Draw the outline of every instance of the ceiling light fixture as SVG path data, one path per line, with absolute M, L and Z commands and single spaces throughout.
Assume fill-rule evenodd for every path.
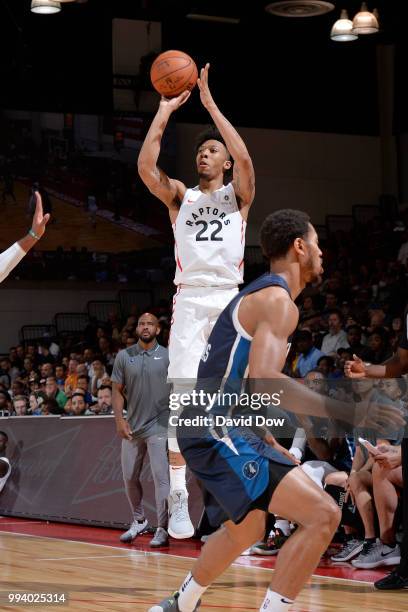
M 379 30 L 379 26 L 377 18 L 375 13 L 369 12 L 366 2 L 363 2 L 360 11 L 355 16 L 353 20 L 353 33 L 359 35 L 364 35 L 377 33 Z M 377 13 L 378 16 L 378 10 Z
M 53 0 L 32 0 L 31 5 L 31 12 L 39 14 L 55 14 L 61 11 L 61 5 L 59 1 Z
M 332 28 L 330 36 L 331 39 L 337 42 L 346 42 L 358 39 L 358 35 L 354 33 L 353 28 L 353 23 L 348 17 L 347 11 L 344 8 L 341 12 L 340 18 L 335 22 Z

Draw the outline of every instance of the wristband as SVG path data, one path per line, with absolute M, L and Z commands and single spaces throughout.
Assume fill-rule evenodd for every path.
M 35 239 L 38 240 L 40 239 L 40 236 L 36 235 L 32 228 L 30 228 L 30 230 L 28 232 L 29 235 Z

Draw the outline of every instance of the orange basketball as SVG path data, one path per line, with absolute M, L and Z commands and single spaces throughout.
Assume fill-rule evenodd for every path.
M 169 98 L 177 96 L 187 89 L 190 90 L 195 86 L 198 76 L 197 66 L 192 58 L 184 52 L 176 50 L 170 50 L 161 54 L 156 58 L 151 67 L 150 76 L 153 87 L 162 95 Z

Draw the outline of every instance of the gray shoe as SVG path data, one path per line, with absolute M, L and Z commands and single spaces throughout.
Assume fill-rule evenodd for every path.
M 352 559 L 361 553 L 363 547 L 364 541 L 360 540 L 354 538 L 345 543 L 340 552 L 333 556 L 331 556 L 331 561 L 336 562 L 344 562 L 348 561 Z
M 136 537 L 138 535 L 147 530 L 148 523 L 147 519 L 141 522 L 134 520 L 131 525 L 128 531 L 127 531 L 120 536 L 120 541 L 127 543 L 133 541 Z
M 171 596 L 163 600 L 158 604 L 150 608 L 148 612 L 180 612 L 177 601 L 179 597 L 179 592 L 174 592 Z M 198 611 L 201 601 L 200 599 L 195 607 L 194 612 Z
M 163 528 L 162 527 L 158 527 L 155 532 L 153 539 L 150 541 L 149 546 L 155 548 L 168 546 L 168 535 L 167 531 Z
M 170 536 L 176 539 L 184 539 L 192 537 L 194 534 L 195 530 L 190 519 L 188 505 L 188 499 L 184 490 L 177 490 L 170 493 L 168 500 L 169 506 L 169 517 L 168 532 Z
M 396 565 L 399 564 L 401 557 L 400 549 L 397 544 L 393 549 L 383 544 L 379 541 L 372 543 L 365 542 L 362 551 L 358 557 L 352 561 L 352 565 L 357 568 L 364 569 L 371 569 L 382 566 Z

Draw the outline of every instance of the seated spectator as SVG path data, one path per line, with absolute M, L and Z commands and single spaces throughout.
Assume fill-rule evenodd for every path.
M 296 373 L 299 377 L 304 378 L 308 372 L 316 368 L 318 361 L 323 355 L 321 351 L 313 346 L 313 341 L 312 332 L 303 329 L 296 334 L 296 341 L 297 351 L 301 354 L 297 360 Z
M 54 376 L 54 364 L 50 362 L 47 361 L 40 365 L 40 372 L 41 378 L 45 379 L 49 377 Z
M 384 565 L 398 563 L 399 559 L 394 561 L 399 554 L 399 549 L 387 550 L 383 549 L 381 542 L 377 542 L 375 524 L 376 510 L 375 512 L 373 485 L 373 473 L 374 459 L 360 443 L 354 456 L 351 473 L 346 483 L 347 491 L 357 508 L 363 524 L 363 540 L 351 533 L 345 547 L 348 551 L 348 560 L 352 559 L 352 565 L 358 568 L 369 569 Z M 390 396 L 380 395 L 374 385 L 374 379 L 353 380 L 352 386 L 356 395 L 355 399 L 370 401 L 374 400 L 383 403 L 390 402 L 394 405 L 394 401 Z M 392 444 L 399 444 L 403 432 L 390 432 L 386 438 L 379 439 L 373 432 L 355 430 L 356 440 L 359 436 L 368 439 L 373 445 L 378 444 L 388 446 Z M 331 558 L 335 561 L 344 561 L 344 550 Z
M 16 380 L 12 382 L 10 390 L 10 394 L 13 399 L 17 396 L 21 395 L 25 395 L 26 390 L 25 386 L 23 382 L 19 380 Z
M 61 365 L 57 365 L 55 368 L 55 376 L 58 387 L 63 391 L 65 385 L 66 373 L 66 368 L 67 367 L 62 364 Z
M 64 390 L 65 394 L 68 391 L 73 391 L 73 389 L 77 387 L 77 379 L 78 377 L 77 368 L 79 364 L 77 359 L 70 359 L 68 363 L 68 371 L 65 382 Z
M 63 409 L 67 401 L 67 397 L 65 394 L 58 386 L 56 378 L 53 376 L 51 376 L 46 379 L 45 384 L 45 393 L 48 397 L 56 400 L 61 409 Z
M 339 372 L 336 371 L 335 364 L 335 360 L 332 356 L 323 355 L 318 359 L 317 364 L 317 369 L 323 374 L 324 378 L 329 379 L 339 378 Z
M 89 391 L 89 384 L 90 378 L 86 375 L 78 375 L 77 387 L 74 392 L 83 392 L 85 396 L 85 400 L 88 405 L 93 402 L 92 401 L 92 396 L 90 392 Z
M 11 379 L 9 374 L 10 368 L 10 360 L 7 358 L 2 358 L 0 361 L 0 383 L 6 386 L 7 389 L 10 388 L 11 383 Z
M 28 397 L 27 397 L 23 395 L 16 395 L 13 400 L 13 409 L 15 416 L 26 416 L 28 413 L 29 402 L 28 401 Z
M 96 397 L 98 388 L 102 385 L 102 380 L 106 374 L 106 370 L 104 364 L 100 358 L 96 358 L 92 363 L 93 375 L 91 382 L 91 392 L 92 396 Z
M 379 364 L 383 363 L 392 356 L 392 350 L 389 341 L 389 335 L 387 329 L 378 327 L 374 329 L 368 338 L 368 342 L 367 361 L 374 364 Z
M 377 447 L 380 451 L 380 454 L 374 457 L 374 464 L 372 472 L 375 505 L 378 517 L 380 532 L 380 541 L 384 555 L 388 557 L 391 551 L 395 551 L 393 562 L 398 563 L 399 548 L 396 542 L 396 515 L 398 504 L 398 498 L 402 488 L 403 484 L 401 460 L 401 446 L 378 445 Z
M 42 404 L 47 398 L 46 394 L 40 391 L 35 392 L 29 394 L 29 400 L 30 414 L 36 416 L 43 414 L 42 413 Z
M 11 409 L 11 399 L 9 393 L 4 389 L 0 389 L 0 416 L 6 416 L 10 413 Z
M 73 394 L 71 399 L 72 403 L 72 415 L 75 416 L 80 416 L 84 415 L 88 407 L 87 403 L 86 403 L 84 394 L 82 393 L 77 392 Z
M 112 403 L 112 386 L 103 385 L 98 389 L 97 398 L 97 405 L 92 408 L 95 414 L 113 414 Z
M 340 348 L 348 348 L 349 346 L 346 333 L 342 328 L 342 317 L 340 311 L 336 310 L 329 313 L 328 321 L 329 333 L 324 336 L 321 349 L 324 354 L 329 355 L 336 355 L 336 351 Z
M 37 373 L 32 373 L 29 378 L 29 388 L 30 392 L 34 392 L 35 391 L 40 390 L 40 379 Z
M 39 343 L 38 353 L 39 357 L 38 356 L 38 361 L 40 364 L 49 363 L 53 365 L 54 365 L 56 360 L 54 355 L 51 353 L 50 348 L 50 342 L 46 340 L 44 340 Z
M 356 324 L 352 324 L 346 328 L 347 340 L 351 353 L 356 355 L 364 361 L 368 361 L 367 355 L 369 354 L 369 350 L 367 346 L 363 345 L 361 341 L 362 339 L 362 330 L 360 326 Z
M 46 397 L 42 405 L 42 415 L 60 415 L 64 413 L 64 409 L 60 406 L 55 398 L 50 397 Z

